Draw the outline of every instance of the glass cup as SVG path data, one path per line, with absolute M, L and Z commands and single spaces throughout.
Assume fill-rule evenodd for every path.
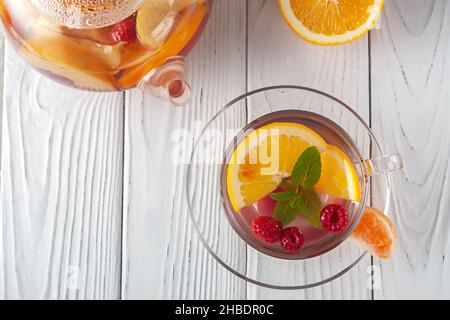
M 250 282 L 267 287 L 281 289 L 300 289 L 320 285 L 337 278 L 359 263 L 366 253 L 350 241 L 346 241 L 358 223 L 366 206 L 375 201 L 378 207 L 388 213 L 391 193 L 388 173 L 403 168 L 402 157 L 398 154 L 387 154 L 383 152 L 379 143 L 365 121 L 345 103 L 325 93 L 310 88 L 294 86 L 277 86 L 256 90 L 235 99 L 221 109 L 203 129 L 194 145 L 187 176 L 186 189 L 190 215 L 202 242 L 217 261 L 236 275 Z M 362 197 L 362 201 L 349 203 L 346 208 L 349 215 L 349 223 L 342 233 L 328 233 L 317 241 L 306 242 L 300 251 L 293 254 L 264 244 L 253 236 L 242 216 L 234 211 L 228 198 L 226 187 L 226 171 L 233 149 L 252 131 L 274 121 L 279 122 L 295 121 L 307 126 L 319 133 L 330 144 L 338 146 L 347 154 L 354 165 L 358 175 Z

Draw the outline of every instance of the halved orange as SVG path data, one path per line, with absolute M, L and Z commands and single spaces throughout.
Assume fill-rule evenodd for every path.
M 357 173 L 354 165 L 345 153 L 335 146 L 329 145 L 326 151 L 321 154 L 322 166 L 322 170 L 321 177 L 315 188 L 317 192 L 327 194 L 342 199 L 360 202 L 362 197 L 358 174 Z
M 321 136 L 311 129 L 303 125 L 297 123 L 283 122 L 275 122 L 262 127 L 250 133 L 237 147 L 232 155 L 227 168 L 227 189 L 230 201 L 234 210 L 237 212 L 244 207 L 257 201 L 276 189 L 279 185 L 283 178 L 289 177 L 295 164 L 299 157 L 308 147 L 313 146 L 317 147 L 320 153 L 326 150 L 328 146 Z
M 277 0 L 283 16 L 293 31 L 308 42 L 321 45 L 334 45 L 346 43 L 355 40 L 368 32 L 373 27 L 381 12 L 384 4 L 384 0 Z
M 356 242 L 378 259 L 386 259 L 390 258 L 393 252 L 397 238 L 397 234 L 394 226 L 391 220 L 383 213 L 375 208 L 367 207 L 361 219 L 359 224 L 351 236 L 350 239 Z

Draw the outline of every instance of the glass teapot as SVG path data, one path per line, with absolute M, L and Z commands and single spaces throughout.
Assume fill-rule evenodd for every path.
M 77 88 L 94 91 L 116 91 L 139 87 L 145 92 L 178 105 L 186 104 L 190 97 L 190 87 L 184 78 L 185 72 L 184 57 L 196 42 L 208 18 L 212 0 L 0 0 L 0 14 L 5 33 L 15 46 L 20 55 L 35 68 L 59 82 Z

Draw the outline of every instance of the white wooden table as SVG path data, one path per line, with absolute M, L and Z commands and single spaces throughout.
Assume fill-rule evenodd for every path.
M 210 22 L 199 44 L 189 57 L 190 80 L 194 88 L 194 100 L 188 109 L 178 109 L 144 96 L 138 91 L 110 94 L 94 94 L 70 89 L 54 83 L 27 67 L 6 44 L 4 57 L 0 235 L 0 298 L 103 299 L 193 298 L 244 299 L 248 298 L 341 299 L 450 298 L 450 44 L 450 0 L 387 0 L 379 29 L 349 45 L 328 48 L 309 45 L 295 36 L 283 21 L 274 0 L 216 0 Z M 354 270 L 332 283 L 310 290 L 283 292 L 256 287 L 236 278 L 216 263 L 201 245 L 188 218 L 183 188 L 186 167 L 170 163 L 171 133 L 178 128 L 192 129 L 196 122 L 208 120 L 227 101 L 251 89 L 274 84 L 293 84 L 309 86 L 328 92 L 354 106 L 371 125 L 387 151 L 400 151 L 405 158 L 406 170 L 393 176 L 395 203 L 394 221 L 399 232 L 399 243 L 393 260 L 381 264 L 368 257 Z M 371 265 L 375 265 L 375 289 L 367 286 Z

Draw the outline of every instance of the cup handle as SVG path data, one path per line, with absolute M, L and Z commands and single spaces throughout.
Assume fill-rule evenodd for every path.
M 372 176 L 386 173 L 394 171 L 401 170 L 404 166 L 403 159 L 401 155 L 397 153 L 386 155 L 380 156 L 370 159 L 364 161 L 366 165 L 367 169 L 367 175 Z

